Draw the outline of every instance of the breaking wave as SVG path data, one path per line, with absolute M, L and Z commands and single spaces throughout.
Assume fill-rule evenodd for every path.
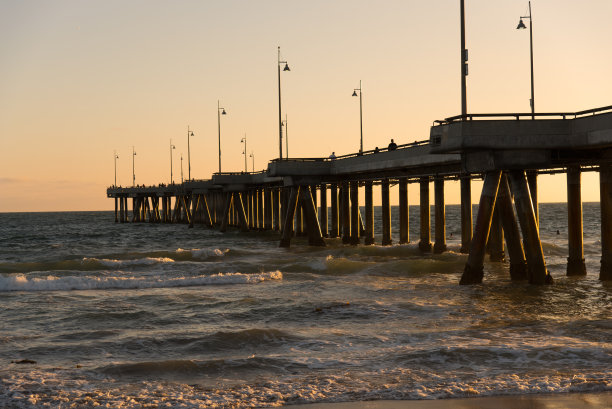
M 209 285 L 248 284 L 259 283 L 268 280 L 281 280 L 283 276 L 280 271 L 253 274 L 235 273 L 222 273 L 211 275 L 203 275 L 192 277 L 164 278 L 144 277 L 99 277 L 89 276 L 85 277 L 71 276 L 60 277 L 51 275 L 44 277 L 35 277 L 29 278 L 22 274 L 7 276 L 0 276 L 0 292 L 17 291 L 60 291 L 106 289 L 128 289 L 185 287 Z

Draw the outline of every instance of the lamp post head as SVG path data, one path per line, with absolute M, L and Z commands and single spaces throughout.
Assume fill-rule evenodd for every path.
M 521 18 L 517 27 L 517 29 L 526 29 L 526 27 L 524 23 L 522 18 Z
M 285 62 L 285 68 L 284 66 L 283 71 L 290 71 L 290 69 L 287 62 L 286 64 Z
M 224 115 L 226 115 L 226 113 L 225 109 L 223 109 L 221 114 Z
M 356 91 L 355 89 L 352 95 L 353 97 L 357 97 L 358 96 L 356 92 Z
M 194 135 L 194 133 L 192 132 L 190 132 L 190 136 L 193 137 Z

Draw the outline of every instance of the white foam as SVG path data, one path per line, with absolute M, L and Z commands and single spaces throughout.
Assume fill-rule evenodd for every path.
M 176 251 L 177 253 L 190 252 L 193 257 L 200 258 L 205 258 L 214 256 L 221 257 L 228 253 L 229 249 L 222 250 L 217 248 L 204 248 L 186 249 L 178 248 Z
M 253 274 L 233 273 L 222 273 L 211 275 L 204 275 L 192 277 L 164 278 L 142 277 L 107 277 L 85 276 L 69 276 L 59 277 L 51 275 L 44 277 L 35 277 L 29 278 L 23 274 L 8 276 L 0 276 L 0 292 L 15 291 L 55 291 L 78 290 L 107 289 L 127 289 L 181 287 L 211 285 L 246 284 L 259 283 L 268 280 L 280 280 L 284 277 L 280 271 Z
M 133 383 L 126 383 L 110 378 L 96 376 L 93 372 L 88 372 L 87 379 L 82 372 L 64 369 L 49 370 L 33 370 L 28 373 L 14 372 L 10 375 L 0 372 L 4 387 L 0 389 L 0 407 L 26 408 L 67 407 L 71 401 L 79 406 L 124 408 L 163 407 L 199 408 L 206 407 L 246 409 L 252 407 L 273 407 L 295 404 L 356 401 L 433 399 L 537 393 L 601 392 L 612 390 L 609 372 L 589 373 L 578 372 L 572 375 L 524 376 L 509 374 L 494 378 L 462 380 L 453 377 L 425 380 L 406 369 L 398 369 L 366 374 L 362 376 L 347 375 L 295 376 L 289 379 L 268 379 L 257 382 L 206 387 L 196 384 L 150 380 Z
M 83 257 L 82 263 L 94 262 L 98 262 L 104 266 L 113 268 L 118 267 L 126 266 L 143 265 L 153 265 L 163 263 L 171 263 L 175 261 L 171 258 L 165 257 L 145 257 L 147 258 L 125 260 L 111 259 L 84 258 Z

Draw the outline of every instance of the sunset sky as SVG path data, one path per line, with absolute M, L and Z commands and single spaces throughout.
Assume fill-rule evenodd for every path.
M 170 137 L 174 144 L 174 176 L 180 181 L 180 154 L 187 172 L 187 126 L 195 133 L 191 141 L 192 177 L 206 179 L 217 170 L 217 99 L 228 112 L 221 120 L 223 171 L 241 171 L 244 166 L 241 138 L 247 133 L 249 154 L 253 150 L 256 170 L 278 155 L 277 46 L 292 70 L 282 73 L 283 112 L 288 115 L 289 153 L 290 157 L 315 157 L 354 152 L 359 149 L 359 100 L 350 96 L 363 80 L 364 149 L 386 146 L 392 137 L 398 144 L 427 139 L 432 121 L 460 113 L 459 28 L 459 0 L 408 1 L 316 0 L 302 1 L 172 1 L 108 0 L 4 1 L 0 2 L 0 161 L 0 211 L 110 210 L 115 204 L 105 196 L 105 188 L 114 182 L 113 151 L 117 151 L 118 184 L 131 186 L 132 170 L 131 151 L 135 147 L 136 184 L 170 182 Z M 612 0 L 534 0 L 532 4 L 534 29 L 536 111 L 547 112 L 583 110 L 612 104 L 612 53 L 610 49 Z M 466 40 L 469 51 L 468 112 L 529 112 L 529 30 L 515 30 L 520 16 L 527 15 L 527 0 L 466 0 Z M 540 178 L 540 201 L 565 201 L 565 176 Z M 598 201 L 599 193 L 597 174 L 584 175 L 583 201 Z M 447 203 L 459 202 L 458 190 L 451 185 L 447 192 Z M 411 186 L 411 203 L 418 203 L 417 186 Z

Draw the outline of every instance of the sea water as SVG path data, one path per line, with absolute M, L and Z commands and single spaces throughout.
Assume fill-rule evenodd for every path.
M 489 395 L 612 390 L 612 284 L 598 281 L 601 249 L 599 203 L 585 203 L 584 208 L 584 245 L 588 276 L 577 278 L 566 278 L 567 230 L 565 204 L 540 204 L 541 232 L 547 266 L 555 280 L 554 285 L 536 286 L 510 281 L 507 263 L 485 263 L 484 285 L 458 286 L 467 255 L 460 254 L 459 206 L 447 206 L 448 253 L 423 255 L 417 248 L 419 207 L 411 207 L 411 244 L 386 246 L 347 246 L 338 239 L 327 239 L 327 247 L 308 247 L 305 238 L 293 238 L 291 249 L 279 249 L 279 236 L 275 232 L 223 233 L 207 228 L 173 224 L 115 224 L 112 212 L 20 213 L 0 214 L 0 408 L 75 407 L 198 407 L 241 408 L 302 403 L 389 399 L 426 399 Z M 397 208 L 393 210 L 393 236 L 398 239 Z

